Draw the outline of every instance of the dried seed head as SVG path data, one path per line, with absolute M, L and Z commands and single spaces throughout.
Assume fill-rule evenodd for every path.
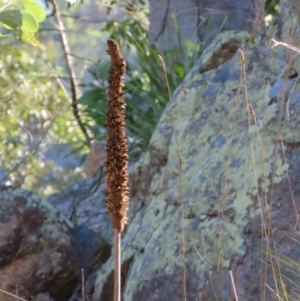
M 123 231 L 126 220 L 126 213 L 128 209 L 128 177 L 127 173 L 128 155 L 127 141 L 125 131 L 125 110 L 124 95 L 122 90 L 123 84 L 123 79 L 125 72 L 126 64 L 120 52 L 118 44 L 113 40 L 109 39 L 107 42 L 108 48 L 108 53 L 111 59 L 111 64 L 108 81 L 109 85 L 108 90 L 108 106 L 106 123 L 108 134 L 106 149 L 107 154 L 106 169 L 106 190 L 107 208 L 112 220 L 113 227 L 121 232 Z
M 166 68 L 165 63 L 161 55 L 158 55 L 158 59 L 161 64 L 162 67 L 164 72 L 166 72 Z
M 256 115 L 254 110 L 252 106 L 250 105 L 248 106 L 249 110 L 249 111 L 252 117 L 255 124 L 256 124 Z
M 117 64 L 121 61 L 125 62 L 120 52 L 119 46 L 114 40 L 110 39 L 108 40 L 107 41 L 108 48 L 107 52 L 110 56 L 111 60 L 111 64 Z M 125 74 L 125 70 L 124 69 L 124 73 L 123 76 Z

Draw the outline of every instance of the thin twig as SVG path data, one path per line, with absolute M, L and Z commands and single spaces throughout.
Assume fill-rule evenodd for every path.
M 274 39 L 271 40 L 274 42 L 274 46 L 273 44 L 272 48 L 277 46 L 280 45 L 284 46 L 285 47 L 295 51 L 299 53 L 300 53 L 300 49 L 287 43 L 282 42 L 278 41 L 277 41 Z
M 10 2 L 7 2 L 4 6 L 0 8 L 0 12 L 5 9 L 8 8 L 9 4 L 10 6 Z
M 295 225 L 294 227 L 296 231 L 298 226 L 299 228 L 299 215 L 295 199 L 294 193 L 292 188 L 290 176 L 288 171 L 286 174 L 288 181 L 288 183 L 290 191 L 291 197 L 292 199 L 295 212 Z M 288 164 L 286 158 L 284 144 L 283 136 L 281 134 L 280 144 L 281 142 L 281 148 L 283 153 L 284 163 L 287 164 Z
M 96 17 L 92 19 L 91 16 L 85 16 L 77 15 L 77 16 L 66 14 L 61 14 L 61 17 L 66 18 L 68 18 L 78 20 L 81 22 L 94 23 L 102 23 L 107 22 L 110 20 L 107 18 L 100 18 L 100 19 Z
M 182 280 L 183 288 L 182 286 L 183 292 L 183 301 L 187 301 L 187 297 L 186 276 L 186 255 L 185 234 L 185 226 L 184 205 L 183 195 L 182 184 L 182 160 L 180 155 L 179 146 L 178 131 L 177 130 L 175 140 L 176 144 L 176 151 L 178 162 L 179 170 L 179 183 L 178 190 L 181 200 L 181 235 L 181 250 L 183 259 L 182 272 L 183 282 Z M 159 56 L 159 60 L 160 60 L 164 70 L 168 87 L 169 89 L 169 85 L 166 74 L 166 69 L 164 63 L 164 62 L 161 56 Z M 186 94 L 187 89 L 183 89 L 181 95 L 182 97 L 185 93 Z M 177 117 L 178 119 L 178 124 L 180 124 L 180 115 L 179 113 Z M 171 98 L 170 93 L 170 89 L 169 92 L 169 99 Z
M 65 27 L 60 13 L 58 4 L 56 0 L 52 0 L 53 8 L 53 13 L 55 17 L 58 27 L 59 34 L 61 39 L 63 52 L 64 54 L 67 67 L 70 78 L 71 96 L 69 100 L 71 104 L 73 113 L 76 120 L 79 126 L 87 141 L 91 141 L 89 135 L 81 119 L 80 112 L 79 114 L 78 106 L 76 102 L 78 97 L 80 96 L 80 92 L 78 88 L 79 86 L 77 81 L 76 74 L 74 69 L 73 62 L 67 37 L 65 31 Z
M 22 301 L 27 301 L 27 300 L 17 296 L 17 295 L 12 294 L 4 290 L 0 289 L 0 293 L 1 292 L 15 298 Z
M 155 44 L 160 36 L 161 36 L 165 29 L 166 28 L 168 16 L 169 12 L 170 0 L 167 0 L 166 8 L 162 23 L 161 27 L 154 41 Z
M 63 83 L 60 77 L 56 75 L 56 74 L 50 63 L 46 63 L 46 64 L 50 71 L 54 74 L 54 78 L 55 78 L 58 84 L 64 93 L 67 99 L 71 99 L 71 98 L 67 89 Z
M 287 43 L 277 41 L 274 39 L 272 39 L 272 40 L 274 44 L 272 47 L 272 48 L 277 46 L 280 45 L 287 48 L 292 50 L 296 52 L 293 57 L 291 61 L 300 53 L 300 49 L 291 45 Z M 291 98 L 291 96 L 294 90 L 296 84 L 299 78 L 298 75 L 295 81 L 286 104 L 286 112 L 288 122 L 289 120 L 289 106 Z M 280 79 L 283 74 L 284 74 L 287 68 L 284 68 L 280 76 Z M 279 78 L 276 83 L 277 84 L 278 80 L 279 82 Z
M 229 271 L 231 280 L 234 293 L 235 297 L 235 300 L 238 301 L 238 297 L 235 284 L 234 282 L 234 278 L 231 270 Z
M 289 95 L 286 105 L 286 112 L 287 120 L 289 121 L 290 119 L 289 108 L 292 95 L 294 91 L 294 90 L 299 78 L 299 77 L 298 75 L 295 81 L 289 94 Z

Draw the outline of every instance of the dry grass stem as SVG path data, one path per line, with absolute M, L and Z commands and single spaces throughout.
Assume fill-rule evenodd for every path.
M 167 71 L 165 63 L 161 55 L 158 55 L 158 59 L 161 64 L 161 65 L 163 69 L 165 79 L 168 91 L 169 97 L 169 101 L 171 98 L 171 93 L 168 80 L 167 75 Z
M 175 137 L 176 145 L 176 152 L 178 160 L 179 172 L 179 179 L 178 192 L 182 200 L 181 205 L 181 243 L 182 263 L 183 293 L 183 301 L 186 301 L 187 299 L 186 277 L 186 249 L 185 244 L 184 213 L 184 202 L 183 198 L 182 181 L 182 160 L 180 156 L 179 149 L 178 131 L 176 131 L 176 139 Z M 184 89 L 183 88 L 182 95 L 188 91 Z M 180 115 L 177 117 L 179 121 L 180 119 Z M 166 79 L 167 81 L 167 76 Z
M 277 41 L 274 39 L 271 40 L 274 42 L 273 48 L 274 47 L 275 47 L 279 45 L 281 45 L 285 47 L 295 51 L 299 53 L 300 53 L 300 49 L 289 44 L 282 42 Z
M 249 104 L 248 107 L 251 115 L 255 124 L 256 124 L 256 115 L 254 110 L 252 106 L 252 105 Z
M 300 4 L 299 0 L 289 0 L 289 1 L 292 6 L 294 14 L 296 15 L 299 23 L 300 23 Z
M 22 301 L 27 301 L 27 300 L 17 296 L 17 295 L 12 294 L 4 290 L 0 289 L 0 293 L 1 292 L 7 295 L 15 298 Z
M 289 107 L 290 105 L 291 98 L 292 96 L 297 83 L 298 83 L 299 76 L 298 75 L 293 85 L 291 90 L 290 91 L 288 99 L 286 103 L 286 112 L 287 120 L 290 121 Z
M 291 197 L 293 202 L 293 206 L 295 211 L 295 227 L 294 225 L 295 230 L 299 229 L 299 215 L 294 194 L 291 183 L 291 181 L 290 176 L 288 171 L 286 174 L 290 191 Z M 282 154 L 283 152 L 284 163 L 287 164 L 287 162 L 285 152 L 283 136 L 281 134 L 281 139 L 280 139 Z
M 81 269 L 82 277 L 82 291 L 81 289 L 82 295 L 82 301 L 86 300 L 85 299 L 84 283 L 85 282 L 84 279 L 84 271 L 85 270 Z
M 231 270 L 229 271 L 231 280 L 234 293 L 235 299 L 237 301 L 238 301 L 238 297 L 235 284 L 233 275 Z

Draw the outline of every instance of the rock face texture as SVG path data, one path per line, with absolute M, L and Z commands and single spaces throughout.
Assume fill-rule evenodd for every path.
M 78 259 L 75 244 L 75 240 L 72 234 L 71 224 L 57 212 L 52 205 L 40 197 L 34 194 L 19 188 L 15 189 L 1 185 L 0 190 L 0 281 L 1 289 L 17 295 L 28 300 L 66 300 L 72 292 L 74 284 L 78 275 Z M 15 300 L 15 298 L 10 297 L 1 293 L 1 300 Z
M 281 15 L 262 36 L 252 36 L 238 32 L 225 32 L 219 35 L 207 49 L 194 68 L 174 94 L 153 134 L 148 151 L 130 170 L 130 209 L 127 228 L 122 243 L 123 301 L 140 300 L 154 301 L 181 300 L 235 300 L 229 272 L 231 270 L 239 300 L 276 300 L 286 292 L 293 301 L 299 294 L 299 275 L 296 271 L 300 256 L 299 246 L 300 164 L 300 86 L 298 82 L 299 60 L 295 52 L 280 46 L 272 48 L 271 38 L 298 45 L 299 41 L 299 26 L 292 8 L 288 1 L 281 1 Z M 98 270 L 91 299 L 105 301 L 112 297 L 112 257 Z
M 281 14 L 262 35 L 252 35 L 246 32 L 232 30 L 221 33 L 205 51 L 191 72 L 174 94 L 159 122 L 150 142 L 149 149 L 130 169 L 130 209 L 122 243 L 122 292 L 124 301 L 141 300 L 153 301 L 184 300 L 208 301 L 213 300 L 283 300 L 287 294 L 290 300 L 299 300 L 300 222 L 299 218 L 300 196 L 300 85 L 299 81 L 300 59 L 295 51 L 281 46 L 272 47 L 272 39 L 299 46 L 299 5 L 293 0 L 281 0 Z M 71 293 L 70 301 L 80 299 L 80 286 L 74 289 L 74 281 L 80 268 L 93 272 L 86 282 L 85 291 L 91 301 L 113 300 L 113 265 L 110 247 L 113 233 L 105 205 L 104 172 L 100 171 L 92 177 L 74 184 L 68 189 L 52 195 L 46 200 L 24 190 L 0 186 L 0 288 L 27 299 L 57 301 L 67 300 Z M 238 299 L 234 296 L 233 281 Z M 13 300 L 4 295 L 3 300 Z
M 105 177 L 103 169 L 102 169 L 93 177 L 79 181 L 73 184 L 65 190 L 56 193 L 48 197 L 47 200 L 61 213 L 72 222 L 77 243 L 77 247 L 79 254 L 79 261 L 80 269 L 82 268 L 86 271 L 88 270 L 90 265 L 94 261 L 98 262 L 107 257 L 107 254 L 110 253 L 110 246 L 112 242 L 113 232 L 111 225 L 110 217 L 107 211 L 105 200 Z

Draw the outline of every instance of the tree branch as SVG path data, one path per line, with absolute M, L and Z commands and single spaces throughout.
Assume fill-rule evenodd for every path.
M 71 55 L 68 40 L 65 31 L 65 27 L 60 13 L 58 5 L 57 0 L 52 0 L 53 8 L 53 14 L 56 20 L 62 44 L 62 47 L 65 59 L 67 65 L 67 69 L 70 77 L 71 95 L 69 98 L 70 103 L 72 107 L 73 114 L 77 122 L 77 123 L 85 137 L 85 138 L 89 143 L 90 138 L 86 128 L 83 123 L 79 112 L 77 103 L 76 102 L 77 98 L 81 93 L 79 90 L 76 75 L 73 64 L 73 60 Z

